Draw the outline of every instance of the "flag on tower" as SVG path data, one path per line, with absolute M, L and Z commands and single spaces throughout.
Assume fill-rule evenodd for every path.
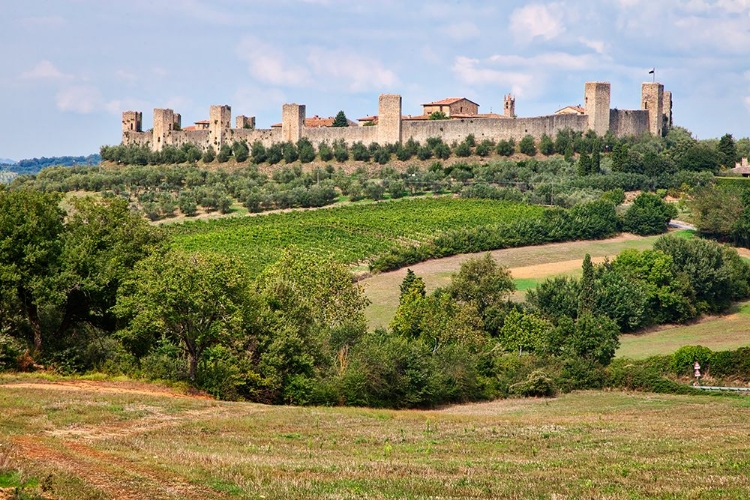
M 654 74 L 655 72 L 655 68 L 654 68 L 648 72 L 650 73 L 648 74 Z

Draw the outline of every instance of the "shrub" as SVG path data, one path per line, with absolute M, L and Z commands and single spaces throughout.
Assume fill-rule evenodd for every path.
M 528 156 L 536 156 L 537 151 L 534 139 L 531 135 L 526 135 L 519 143 L 519 152 Z
M 696 361 L 701 365 L 701 369 L 704 374 L 711 362 L 712 352 L 709 348 L 701 346 L 684 346 L 676 351 L 672 356 L 670 367 L 672 372 L 677 375 L 693 375 L 693 365 Z
M 525 381 L 513 384 L 509 388 L 511 393 L 526 397 L 554 397 L 557 393 L 557 388 L 552 378 L 543 370 L 537 369 L 530 374 Z

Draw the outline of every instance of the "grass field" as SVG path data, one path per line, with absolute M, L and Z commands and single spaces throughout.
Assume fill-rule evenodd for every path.
M 644 359 L 652 355 L 671 354 L 681 347 L 687 345 L 701 345 L 714 350 L 728 350 L 750 345 L 750 302 L 743 302 L 735 306 L 728 314 L 716 317 L 707 318 L 695 324 L 683 326 L 672 326 L 664 328 L 658 328 L 649 332 L 635 335 L 629 334 L 621 335 L 620 340 L 621 345 L 615 355 L 635 359 Z
M 745 498 L 750 488 L 749 397 L 671 396 L 613 392 L 579 392 L 552 399 L 508 400 L 447 408 L 439 411 L 400 411 L 347 408 L 272 407 L 246 403 L 227 403 L 165 394 L 162 389 L 151 395 L 146 385 L 66 381 L 56 385 L 28 378 L 0 378 L 0 468 L 0 479 L 7 484 L 43 484 L 56 499 L 143 498 L 585 498 Z

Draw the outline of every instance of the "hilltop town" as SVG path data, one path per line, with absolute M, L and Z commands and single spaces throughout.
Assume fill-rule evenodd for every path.
M 405 117 L 402 113 L 402 96 L 395 94 L 383 94 L 379 96 L 378 114 L 362 118 L 346 127 L 333 127 L 333 118 L 306 117 L 306 106 L 299 104 L 283 104 L 281 123 L 266 129 L 256 128 L 254 116 L 238 115 L 235 120 L 235 127 L 231 128 L 232 108 L 228 105 L 210 106 L 209 118 L 183 128 L 180 114 L 171 109 L 154 108 L 152 130 L 142 131 L 142 111 L 125 111 L 122 115 L 122 144 L 147 146 L 158 152 L 166 145 L 177 146 L 193 144 L 205 150 L 211 147 L 216 150 L 235 141 L 244 141 L 250 144 L 258 141 L 266 147 L 275 143 L 308 139 L 314 146 L 335 141 L 387 144 L 397 144 L 410 140 L 423 141 L 431 137 L 439 137 L 446 142 L 459 141 L 472 134 L 479 140 L 519 140 L 529 135 L 538 140 L 545 134 L 552 137 L 564 129 L 580 132 L 595 131 L 599 136 L 611 132 L 615 137 L 636 136 L 647 133 L 659 136 L 672 125 L 672 94 L 659 82 L 647 82 L 642 84 L 640 109 L 611 109 L 610 82 L 585 82 L 583 106 L 567 106 L 550 115 L 535 117 L 517 117 L 515 111 L 515 98 L 509 94 L 504 97 L 503 114 L 479 114 L 479 104 L 463 97 L 450 98 L 423 104 L 423 115 Z

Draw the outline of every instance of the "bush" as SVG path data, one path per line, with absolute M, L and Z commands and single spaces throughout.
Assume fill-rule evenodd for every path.
M 528 156 L 536 156 L 537 151 L 534 139 L 531 135 L 526 135 L 519 143 L 519 152 Z
M 544 370 L 538 369 L 530 374 L 525 381 L 513 384 L 509 388 L 511 393 L 526 397 L 554 397 L 557 393 L 557 388 L 552 378 L 548 376 Z
M 708 370 L 711 362 L 712 352 L 709 348 L 701 346 L 684 346 L 676 351 L 672 356 L 670 367 L 672 372 L 678 376 L 682 376 L 686 375 L 693 376 L 693 364 L 697 361 L 701 366 L 702 373 Z
M 624 214 L 623 219 L 623 230 L 642 236 L 663 233 L 667 231 L 669 221 L 677 215 L 677 209 L 671 204 L 666 203 L 659 197 L 650 193 L 641 193 L 636 198 L 633 203 Z

